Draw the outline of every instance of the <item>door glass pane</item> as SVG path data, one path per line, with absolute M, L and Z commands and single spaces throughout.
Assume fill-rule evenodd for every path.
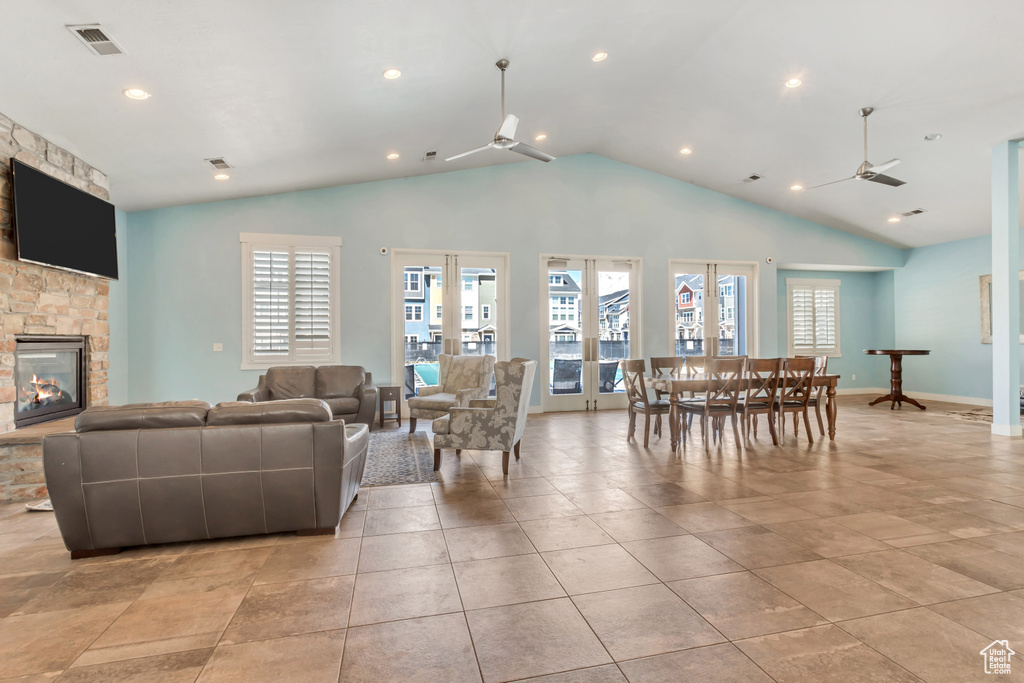
M 405 399 L 416 395 L 421 387 L 436 385 L 438 381 L 438 356 L 442 351 L 442 319 L 441 268 L 436 266 L 405 266 L 404 271 L 404 321 Z
M 549 388 L 550 394 L 581 394 L 583 390 L 582 356 L 583 342 L 580 325 L 582 272 L 578 270 L 549 269 L 548 274 L 549 345 L 550 371 L 551 382 Z
M 598 289 L 598 323 L 599 357 L 598 381 L 599 393 L 609 393 L 624 392 L 619 364 L 620 359 L 630 359 L 630 293 L 628 272 L 598 271 L 597 275 Z
M 747 355 L 746 342 L 746 291 L 747 277 L 740 275 L 718 275 L 718 306 L 719 342 L 718 355 L 728 356 L 741 355 Z
M 675 278 L 675 356 L 705 356 L 703 346 L 704 328 L 703 311 L 704 289 L 704 273 L 676 273 Z
M 461 272 L 461 299 L 459 313 L 461 353 L 465 355 L 491 355 L 497 357 L 498 307 L 496 284 L 497 269 L 462 267 Z

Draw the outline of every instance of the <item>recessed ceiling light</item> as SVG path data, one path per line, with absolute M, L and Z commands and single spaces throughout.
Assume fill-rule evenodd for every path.
M 794 77 L 790 79 L 785 82 L 786 87 L 790 88 L 794 88 L 798 87 L 802 84 L 802 80 Z
M 888 222 L 891 223 L 897 223 L 901 221 L 901 218 L 897 216 L 893 216 L 893 217 L 888 218 Z
M 795 191 L 800 191 L 804 189 L 802 185 L 798 184 L 795 184 L 790 187 L 790 190 Z
M 389 153 L 386 158 L 389 160 L 395 160 L 399 158 L 399 153 L 393 152 L 394 153 Z
M 383 75 L 386 79 L 393 80 L 399 78 L 401 75 L 401 71 L 396 68 L 389 68 L 384 71 Z
M 692 153 L 691 149 L 687 147 L 685 147 L 680 150 L 680 153 L 684 155 L 688 155 Z
M 608 52 L 597 52 L 593 56 L 591 61 L 598 62 L 604 61 L 608 56 Z
M 539 142 L 544 140 L 548 138 L 547 134 L 545 134 L 541 133 L 541 134 L 536 135 L 534 139 Z
M 123 90 L 123 94 L 130 99 L 137 100 L 145 100 L 151 97 L 151 93 L 139 88 L 128 88 Z
M 938 140 L 942 138 L 942 134 L 938 133 L 928 134 L 928 135 L 924 136 L 924 140 L 929 141 L 934 141 Z
M 219 173 L 217 174 L 212 177 L 216 180 L 223 181 L 229 179 L 230 177 L 228 174 L 224 173 Z

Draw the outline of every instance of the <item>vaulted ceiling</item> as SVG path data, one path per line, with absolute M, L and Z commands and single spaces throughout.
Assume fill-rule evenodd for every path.
M 507 109 L 521 118 L 518 137 L 557 156 L 596 153 L 849 232 L 903 246 L 917 246 L 988 233 L 990 226 L 990 152 L 1000 141 L 1024 137 L 1024 51 L 1019 47 L 1024 3 L 1008 0 L 969 3 L 944 1 L 658 0 L 396 0 L 373 2 L 313 0 L 178 0 L 162 3 L 127 0 L 35 0 L 6 6 L 0 45 L 0 112 L 79 155 L 109 175 L 115 204 L 133 210 L 449 171 L 501 163 L 541 163 L 496 149 L 451 162 L 441 158 L 488 142 L 500 123 L 498 58 L 508 58 Z M 903 159 L 887 173 L 908 182 L 899 188 L 856 180 L 800 193 L 792 185 L 810 186 L 852 175 L 863 159 L 859 108 L 876 107 L 870 119 L 869 160 Z M 126 50 L 124 55 L 99 57 L 89 51 L 64 26 L 97 23 Z M 217 182 L 205 159 L 221 155 L 233 165 L 230 181 Z M 121 95 L 130 86 L 148 90 L 152 99 L 136 102 Z M 927 212 L 890 225 L 887 218 L 919 207 Z M 400 68 L 401 79 L 386 80 L 382 71 Z M 796 89 L 784 86 L 794 76 L 803 82 Z M 764 177 L 750 184 L 742 181 L 753 172 Z M 590 59 L 599 50 L 609 54 L 603 62 Z M 433 149 L 439 160 L 422 160 Z

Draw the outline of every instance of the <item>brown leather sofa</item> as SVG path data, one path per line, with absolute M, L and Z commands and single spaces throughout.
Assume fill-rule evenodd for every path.
M 60 531 L 73 559 L 117 552 L 122 547 L 282 532 L 332 533 L 357 493 L 363 473 L 368 445 L 368 427 L 335 421 L 328 406 L 316 398 L 254 404 L 230 402 L 215 406 L 199 401 L 89 408 L 76 418 L 76 433 L 46 435 L 43 440 L 43 462 L 46 481 Z
M 372 383 L 372 375 L 360 366 L 279 366 L 269 368 L 266 374 L 260 376 L 258 386 L 254 389 L 238 394 L 237 401 L 261 402 L 300 398 L 319 398 L 327 403 L 336 419 L 340 419 L 348 423 L 357 423 L 372 425 L 377 407 L 377 389 Z

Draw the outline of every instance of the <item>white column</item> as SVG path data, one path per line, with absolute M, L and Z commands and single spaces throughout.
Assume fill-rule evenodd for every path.
M 1019 192 L 1018 141 L 1007 141 L 994 147 L 992 155 L 992 271 L 993 391 L 993 421 L 991 429 L 993 434 L 1008 436 L 1021 436 L 1019 404 L 1020 366 L 1020 315 L 1019 272 L 1020 268 L 1019 239 L 1020 228 L 1018 210 Z

